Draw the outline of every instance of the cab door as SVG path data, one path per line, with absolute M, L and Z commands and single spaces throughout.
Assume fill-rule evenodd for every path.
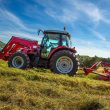
M 43 39 L 42 41 L 41 48 L 41 57 L 44 58 L 48 58 L 49 53 L 55 48 L 59 46 L 60 35 L 58 34 L 46 34 Z
M 47 48 L 48 50 L 48 45 L 47 44 L 49 39 L 48 36 L 45 35 L 42 41 L 41 46 L 41 57 L 43 58 L 47 58 L 48 57 L 48 53 Z

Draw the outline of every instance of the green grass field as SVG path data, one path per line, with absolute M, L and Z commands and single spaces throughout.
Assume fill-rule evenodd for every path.
M 50 70 L 42 69 L 33 69 L 23 70 L 8 68 L 7 64 L 4 61 L 0 60 L 0 110 L 98 110 L 102 109 L 103 110 L 110 110 L 110 82 L 96 80 L 90 76 L 86 78 L 83 74 L 79 73 L 75 77 L 71 77 L 62 75 L 58 75 L 53 73 L 52 74 Z

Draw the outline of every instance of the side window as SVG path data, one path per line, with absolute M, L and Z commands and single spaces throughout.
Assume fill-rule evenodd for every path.
M 68 47 L 71 47 L 72 41 L 71 43 L 71 38 L 67 37 Z
M 67 37 L 66 35 L 62 35 L 62 46 L 68 46 Z
M 62 35 L 62 46 L 65 46 L 70 47 L 71 43 L 69 37 L 66 35 Z
M 48 34 L 49 39 L 47 43 L 47 50 L 48 52 L 53 51 L 51 50 L 59 46 L 59 39 L 60 35 L 58 34 Z
M 49 34 L 51 33 L 47 34 L 46 35 L 43 39 L 42 41 L 43 47 L 41 53 L 43 58 L 47 58 L 47 57 L 51 51 L 55 48 L 59 46 L 59 42 L 60 36 L 59 34 Z
M 57 47 L 58 47 L 59 43 L 59 35 L 55 34 L 52 35 L 54 36 L 50 36 L 49 43 L 50 46 L 54 48 Z
M 43 46 L 47 46 L 47 43 L 49 39 L 46 34 L 42 40 L 42 44 Z

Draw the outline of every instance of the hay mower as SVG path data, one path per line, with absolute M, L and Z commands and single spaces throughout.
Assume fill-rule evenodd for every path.
M 94 64 L 89 68 L 83 68 L 85 76 L 86 75 L 93 73 L 91 74 L 97 74 L 99 79 L 104 80 L 110 80 L 110 63 L 99 61 L 101 62 L 97 62 Z M 100 67 L 103 69 L 102 72 L 97 71 L 97 69 Z
M 13 36 L 12 37 L 8 43 L 6 44 L 4 48 L 0 50 L 0 59 L 2 59 L 8 62 L 8 66 L 11 67 L 22 69 L 30 68 L 35 67 L 39 67 L 50 68 L 52 72 L 59 73 L 67 74 L 71 76 L 75 75 L 78 69 L 78 61 L 75 55 L 76 51 L 75 47 L 72 48 L 71 45 L 71 37 L 69 33 L 64 30 L 64 31 L 46 30 L 45 31 L 39 30 L 38 32 L 38 36 L 39 35 L 41 31 L 43 34 L 43 36 L 41 44 L 37 43 L 39 42 L 35 40 L 31 40 Z M 102 62 L 98 62 L 94 64 L 89 68 L 83 67 L 84 73 L 86 75 L 87 75 L 91 73 L 98 74 L 100 79 L 106 80 L 110 80 L 110 72 L 109 67 L 110 69 L 110 64 L 108 63 Z M 95 71 L 100 64 L 104 69 L 102 73 L 101 73 Z

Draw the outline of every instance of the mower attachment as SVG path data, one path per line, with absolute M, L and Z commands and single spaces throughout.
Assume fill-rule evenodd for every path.
M 100 61 L 101 62 L 97 62 L 94 64 L 89 68 L 83 68 L 85 76 L 86 75 L 91 74 L 91 73 L 99 75 L 99 79 L 104 80 L 110 80 L 110 63 L 108 63 Z M 96 70 L 100 65 L 103 69 L 103 72 L 102 73 L 96 72 Z

